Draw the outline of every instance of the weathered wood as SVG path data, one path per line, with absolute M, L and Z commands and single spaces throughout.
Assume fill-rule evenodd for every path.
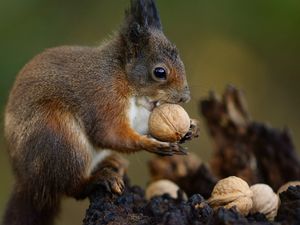
M 201 194 L 205 198 L 209 198 L 212 191 L 215 185 L 217 180 L 212 174 L 210 170 L 207 165 L 200 160 L 195 154 L 190 154 L 186 156 L 158 157 L 154 157 L 149 163 L 149 168 L 152 181 L 162 179 L 167 179 L 172 181 L 176 183 L 188 196 L 192 196 L 194 194 Z
M 251 184 L 260 182 L 268 184 L 275 190 L 288 181 L 300 179 L 300 161 L 291 139 L 289 132 L 286 130 L 279 130 L 251 120 L 243 93 L 232 86 L 228 86 L 221 99 L 212 92 L 208 99 L 201 101 L 200 105 L 200 109 L 205 119 L 210 134 L 214 143 L 215 147 L 212 159 L 210 163 L 213 173 L 220 178 L 224 178 L 231 175 L 239 176 Z

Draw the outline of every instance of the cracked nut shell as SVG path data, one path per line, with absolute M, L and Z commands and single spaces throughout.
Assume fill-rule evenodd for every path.
M 152 136 L 157 139 L 161 141 L 170 142 L 176 142 L 182 139 L 189 130 L 190 126 L 190 120 L 189 116 L 185 110 L 179 105 L 175 104 L 164 104 L 155 108 L 150 115 L 149 122 L 149 131 Z
M 279 199 L 278 196 L 269 185 L 263 184 L 255 184 L 250 187 L 251 191 L 252 189 L 253 197 L 252 196 L 253 205 L 251 211 L 251 213 L 255 213 L 257 212 L 265 214 L 265 215 L 267 219 L 273 221 L 277 213 L 279 203 Z
M 215 210 L 222 207 L 229 209 L 230 208 L 235 207 L 238 212 L 244 215 L 247 215 L 252 207 L 252 192 L 250 189 L 248 183 L 241 179 L 235 176 L 231 176 L 226 178 L 219 181 L 215 186 L 212 192 L 211 196 L 208 200 L 208 202 L 213 209 Z

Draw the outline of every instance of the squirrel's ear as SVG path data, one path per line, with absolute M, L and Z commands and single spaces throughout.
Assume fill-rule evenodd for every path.
M 143 40 L 149 36 L 149 28 L 152 28 L 161 30 L 162 28 L 160 20 L 156 6 L 154 0 L 131 0 L 131 8 L 125 11 L 125 20 L 121 32 L 123 36 L 125 36 L 128 41 L 135 43 L 139 42 Z
M 126 46 L 125 53 L 128 57 L 136 57 L 141 51 L 143 47 L 147 45 L 150 35 L 151 29 L 155 29 L 162 30 L 160 20 L 157 9 L 155 4 L 155 0 L 131 0 L 131 7 L 125 11 L 125 20 L 121 28 L 120 33 L 124 42 Z

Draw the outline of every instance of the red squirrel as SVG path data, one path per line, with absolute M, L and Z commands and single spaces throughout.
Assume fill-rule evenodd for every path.
M 152 109 L 160 104 L 186 102 L 191 98 L 187 82 L 183 63 L 175 46 L 164 35 L 154 0 L 131 0 L 131 6 L 125 13 L 125 20 L 116 34 L 109 40 L 98 47 L 63 46 L 46 50 L 32 59 L 19 73 L 11 90 L 5 112 L 5 136 L 8 146 L 9 154 L 15 177 L 15 183 L 4 217 L 3 225 L 48 225 L 53 224 L 55 216 L 58 212 L 61 196 L 69 196 L 78 199 L 86 198 L 95 186 L 104 184 L 112 192 L 121 193 L 123 188 L 123 176 L 126 162 L 120 157 L 105 148 L 121 153 L 131 153 L 143 150 L 164 155 L 183 154 L 183 150 L 178 143 L 161 142 L 148 135 L 147 121 Z

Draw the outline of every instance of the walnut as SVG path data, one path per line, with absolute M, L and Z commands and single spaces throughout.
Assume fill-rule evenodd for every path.
M 277 193 L 278 195 L 283 192 L 287 190 L 289 188 L 287 187 L 293 186 L 297 186 L 299 185 L 300 187 L 300 181 L 291 181 L 289 182 L 288 182 L 283 185 L 278 189 Z
M 176 198 L 178 197 L 178 191 L 180 188 L 173 182 L 169 180 L 163 179 L 151 183 L 147 188 L 146 191 L 146 199 L 150 200 L 151 198 L 155 196 L 159 196 L 165 194 L 169 194 L 171 197 Z M 183 193 L 183 196 L 186 200 L 187 198 L 187 197 L 185 193 Z
M 252 207 L 252 192 L 246 182 L 240 178 L 233 176 L 231 176 L 226 178 L 219 181 L 215 186 L 212 192 L 211 197 L 207 201 L 214 210 L 218 209 L 219 207 L 230 208 L 235 207 L 237 211 L 244 215 L 247 215 Z
M 181 140 L 189 130 L 190 126 L 190 120 L 189 116 L 185 110 L 179 105 L 173 104 L 164 104 L 155 108 L 150 115 L 149 122 L 149 130 L 151 135 L 159 140 L 169 142 L 175 142 Z
M 277 194 L 273 192 L 272 188 L 269 186 L 265 184 L 255 184 L 250 187 L 253 193 L 252 202 L 253 200 L 253 205 L 250 213 L 254 213 L 259 212 L 265 214 L 266 218 L 272 221 L 275 217 L 277 214 L 278 207 L 279 203 L 279 199 Z

